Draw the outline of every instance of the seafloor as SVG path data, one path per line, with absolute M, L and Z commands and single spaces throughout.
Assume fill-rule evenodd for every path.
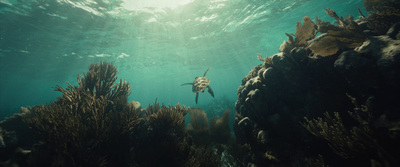
M 139 102 L 127 101 L 130 90 L 130 84 L 117 78 L 117 70 L 111 63 L 103 62 L 90 65 L 88 72 L 78 78 L 78 85 L 70 85 L 65 88 L 58 86 L 54 88 L 63 94 L 50 104 L 22 108 L 19 114 L 0 122 L 0 166 L 177 166 L 321 166 L 358 166 L 389 167 L 400 166 L 400 65 L 400 2 L 387 0 L 383 1 L 366 0 L 363 5 L 370 13 L 355 20 L 351 17 L 344 18 L 327 8 L 326 14 L 336 19 L 336 23 L 332 24 L 318 19 L 315 23 L 306 15 L 297 25 L 295 34 L 286 34 L 289 38 L 280 46 L 280 52 L 264 59 L 259 57 L 263 64 L 254 67 L 244 79 L 238 90 L 235 119 L 232 133 L 229 126 L 229 109 L 218 118 L 213 117 L 209 120 L 201 108 L 191 108 L 183 105 L 167 106 L 155 103 L 145 108 L 141 107 Z M 185 127 L 185 121 L 190 123 Z

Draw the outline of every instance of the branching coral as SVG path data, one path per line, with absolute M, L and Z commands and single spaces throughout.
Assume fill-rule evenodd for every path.
M 379 134 L 372 123 L 373 118 L 372 114 L 371 107 L 367 105 L 357 106 L 356 99 L 349 96 L 355 106 L 354 111 L 349 111 L 349 116 L 359 124 L 350 128 L 346 127 L 338 112 L 334 112 L 334 118 L 327 112 L 324 114 L 325 118 L 319 118 L 311 120 L 305 117 L 306 122 L 301 124 L 312 134 L 325 139 L 334 152 L 345 159 L 357 159 L 364 158 L 376 164 L 383 164 L 386 166 L 397 166 L 398 162 L 386 148 L 382 146 L 382 143 L 377 139 L 382 138 L 382 136 L 378 137 L 375 135 Z
M 308 41 L 308 48 L 312 50 L 312 52 L 321 56 L 327 56 L 332 55 L 338 52 L 342 48 L 353 49 L 361 45 L 365 41 L 366 37 L 363 32 L 361 28 L 359 27 L 357 23 L 350 18 L 344 19 L 338 17 L 334 10 L 326 9 L 326 13 L 330 16 L 336 19 L 338 23 L 338 26 L 335 26 L 317 19 L 318 31 L 323 34 L 312 40 Z
M 192 108 L 189 113 L 189 118 L 191 122 L 191 126 L 193 129 L 200 130 L 208 129 L 208 122 L 206 113 L 201 109 L 199 108 Z
M 184 166 L 187 167 L 217 167 L 222 165 L 220 159 L 221 158 L 220 155 L 216 155 L 211 148 L 193 147 L 191 147 L 190 156 L 190 158 L 185 162 Z
M 332 117 L 327 113 L 324 114 L 325 118 L 319 118 L 311 120 L 305 117 L 306 123 L 302 124 L 312 135 L 318 136 L 323 138 L 329 142 L 329 146 L 338 154 L 344 158 L 349 158 L 353 156 L 354 152 L 365 151 L 366 147 L 363 143 L 361 143 L 357 133 L 353 130 L 349 130 L 343 125 L 343 121 L 340 117 L 338 112 L 334 112 L 334 117 Z
M 306 17 L 303 17 L 303 24 L 302 26 L 300 22 L 297 22 L 296 31 L 295 35 L 294 36 L 286 33 L 286 34 L 289 38 L 289 44 L 295 47 L 299 47 L 306 46 L 307 44 L 307 40 L 314 38 L 315 34 L 316 36 L 316 32 L 314 29 L 315 24 L 310 19 L 308 16 L 304 16 Z
M 207 118 L 206 113 L 202 110 L 198 108 L 192 108 L 189 113 L 189 118 L 191 122 L 187 128 L 188 133 L 193 137 L 195 144 L 202 145 L 206 145 L 210 143 L 221 144 L 226 144 L 229 140 L 231 136 L 230 132 L 229 123 L 229 110 L 226 110 L 221 118 L 216 119 L 216 115 L 208 121 Z
M 149 110 L 153 110 L 158 109 L 158 111 L 151 114 L 146 118 L 146 120 L 149 124 L 149 130 L 153 131 L 157 131 L 153 133 L 168 133 L 168 130 L 175 129 L 179 128 L 182 132 L 183 134 L 184 128 L 185 116 L 188 112 L 189 108 L 188 108 L 179 104 L 174 105 L 176 106 L 172 106 L 166 107 L 168 106 L 162 105 L 161 107 L 157 104 L 153 105 L 155 106 L 149 107 L 148 108 Z
M 209 126 L 210 132 L 210 136 L 215 143 L 224 144 L 226 144 L 229 140 L 231 136 L 230 132 L 229 123 L 229 114 L 230 110 L 226 110 L 223 114 L 221 118 L 217 119 L 215 114 L 214 117 L 210 119 Z
M 340 48 L 354 49 L 359 46 L 364 42 L 366 38 L 362 30 L 358 25 L 352 18 L 351 16 L 344 19 L 338 16 L 335 11 L 330 9 L 325 9 L 326 13 L 330 16 L 337 20 L 338 26 L 331 25 L 330 23 L 321 21 L 317 17 L 317 24 L 311 21 L 309 17 L 305 16 L 303 19 L 303 25 L 299 22 L 297 22 L 296 31 L 296 35 L 285 33 L 289 37 L 289 41 L 284 41 L 280 48 L 280 52 L 289 53 L 293 48 L 298 47 L 304 47 L 309 48 L 312 52 L 321 56 L 327 56 L 332 55 L 338 52 Z M 323 34 L 315 38 L 314 38 L 318 32 L 323 33 Z
M 388 30 L 394 23 L 399 22 L 400 16 L 400 2 L 396 0 L 365 0 L 364 2 L 364 6 L 367 11 L 373 11 L 375 12 L 369 14 L 368 19 L 368 27 L 375 33 L 381 35 L 381 34 L 385 34 Z
M 195 143 L 195 144 L 202 145 L 207 145 L 211 142 L 210 139 L 209 129 L 207 117 L 206 113 L 201 109 L 199 108 L 193 108 L 189 111 L 189 115 L 190 123 L 187 127 L 187 130 L 188 134 L 192 136 Z
M 110 143 L 110 141 L 119 140 L 127 140 L 123 137 L 138 123 L 138 118 L 133 105 L 128 105 L 127 98 L 130 92 L 130 85 L 125 82 L 115 84 L 117 69 L 111 64 L 103 62 L 99 65 L 95 64 L 90 65 L 89 71 L 83 79 L 78 76 L 79 86 L 72 86 L 70 83 L 66 89 L 58 86 L 54 89 L 61 92 L 62 96 L 56 101 L 46 105 L 35 106 L 31 108 L 32 116 L 25 118 L 26 123 L 39 134 L 39 138 L 55 149 L 58 159 L 62 159 L 64 165 L 79 166 L 105 166 L 115 155 L 105 149 L 112 145 L 120 145 L 117 143 Z
M 285 33 L 289 38 L 288 42 L 284 41 L 285 42 L 281 45 L 280 52 L 283 52 L 288 53 L 292 48 L 297 47 L 303 47 L 307 46 L 307 40 L 309 40 L 315 37 L 316 33 L 315 28 L 314 30 L 315 23 L 311 21 L 309 17 L 308 16 L 304 16 L 306 17 L 303 17 L 303 25 L 301 25 L 301 22 L 297 22 L 296 31 L 295 35 L 291 34 Z
M 182 166 L 190 151 L 190 143 L 185 132 L 185 116 L 188 112 L 190 108 L 177 104 L 174 106 L 169 106 L 161 105 L 156 102 L 144 109 L 143 120 L 144 120 L 135 131 L 137 135 L 134 138 L 132 144 L 134 149 L 133 158 L 138 166 Z

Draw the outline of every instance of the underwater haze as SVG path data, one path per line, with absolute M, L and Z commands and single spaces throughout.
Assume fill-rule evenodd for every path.
M 279 47 L 287 37 L 284 33 L 296 33 L 296 21 L 302 21 L 303 16 L 309 16 L 313 21 L 317 16 L 325 21 L 334 22 L 334 19 L 325 14 L 325 8 L 333 9 L 342 16 L 351 15 L 357 18 L 359 7 L 366 16 L 362 0 L 162 0 L 112 0 L 0 0 L 0 120 L 19 112 L 19 107 L 46 104 L 54 100 L 62 94 L 53 90 L 56 85 L 66 87 L 66 82 L 77 85 L 76 77 L 88 71 L 89 64 L 105 61 L 113 63 L 118 70 L 118 78 L 126 80 L 132 85 L 129 101 L 139 101 L 144 107 L 156 100 L 165 104 L 174 104 L 178 103 L 193 107 L 210 104 L 213 99 L 207 91 L 200 93 L 197 105 L 195 101 L 195 94 L 190 86 L 181 86 L 181 84 L 191 82 L 198 76 L 202 76 L 207 68 L 211 67 L 207 74 L 216 99 L 226 98 L 234 103 L 237 99 L 237 92 L 242 80 L 255 65 L 263 63 L 257 59 L 257 55 L 270 56 L 279 52 Z

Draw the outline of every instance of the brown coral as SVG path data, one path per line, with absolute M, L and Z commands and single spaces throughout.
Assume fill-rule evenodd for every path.
M 373 32 L 380 35 L 386 34 L 386 33 L 391 26 L 395 23 L 399 21 L 400 17 L 400 2 L 397 0 L 367 0 L 365 1 L 364 2 L 364 6 L 367 11 L 373 11 L 373 13 L 370 13 L 367 19 L 368 19 L 368 26 L 372 31 Z
M 157 109 L 159 110 L 149 115 L 146 119 L 146 120 L 149 124 L 149 130 L 154 131 L 153 133 L 168 133 L 168 130 L 174 129 L 182 134 L 184 130 L 185 115 L 188 113 L 188 108 L 179 104 L 177 104 L 174 106 L 167 106 L 163 105 L 160 107 L 157 102 L 155 105 L 156 106 L 148 107 L 148 109 Z
M 327 56 L 335 54 L 342 48 L 353 49 L 361 45 L 365 41 L 366 37 L 362 31 L 358 24 L 349 18 L 345 20 L 338 17 L 334 11 L 335 10 L 326 9 L 327 14 L 335 18 L 338 22 L 340 26 L 335 26 L 319 20 L 317 26 L 318 24 L 318 32 L 325 33 L 312 40 L 308 41 L 308 47 L 312 52 L 321 56 Z
M 189 118 L 192 123 L 187 126 L 187 131 L 193 138 L 195 144 L 200 145 L 206 145 L 211 143 L 220 144 L 226 144 L 229 140 L 231 136 L 230 131 L 229 124 L 229 110 L 226 110 L 221 118 L 216 119 L 216 114 L 208 122 L 206 114 L 202 109 L 198 108 L 192 108 L 189 113 Z
M 211 142 L 210 139 L 209 129 L 208 122 L 206 114 L 202 109 L 198 108 L 191 108 L 191 111 L 190 109 L 189 114 L 190 124 L 188 124 L 187 129 L 188 134 L 192 136 L 194 141 L 197 145 L 207 145 Z
M 115 84 L 117 69 L 111 64 L 103 62 L 99 65 L 95 64 L 90 65 L 89 71 L 83 79 L 78 76 L 79 86 L 72 86 L 70 83 L 66 89 L 59 86 L 55 88 L 62 93 L 58 100 L 47 105 L 35 106 L 31 108 L 32 116 L 24 118 L 26 123 L 39 134 L 39 139 L 43 141 L 57 153 L 55 158 L 61 160 L 63 165 L 82 166 L 105 166 L 108 161 L 113 161 L 113 157 L 118 159 L 117 155 L 127 149 L 121 149 L 118 154 L 110 150 L 105 150 L 108 146 L 121 147 L 120 143 L 109 143 L 116 140 L 121 143 L 125 140 L 129 131 L 138 123 L 138 118 L 133 105 L 128 105 L 127 98 L 130 92 L 130 86 L 127 82 L 122 82 Z
M 216 119 L 216 115 L 210 119 L 209 126 L 210 124 L 210 136 L 215 143 L 224 144 L 226 144 L 229 140 L 231 136 L 230 132 L 229 123 L 229 116 L 230 110 L 226 110 L 223 114 L 221 118 Z
M 349 158 L 353 156 L 354 152 L 365 151 L 366 147 L 363 143 L 361 143 L 359 138 L 355 131 L 348 130 L 344 125 L 342 120 L 338 112 L 334 112 L 334 117 L 332 117 L 327 113 L 324 114 L 325 118 L 318 118 L 313 120 L 309 120 L 309 119 L 305 117 L 306 123 L 302 124 L 309 132 L 316 136 L 322 137 L 329 142 L 331 148 L 338 154 L 344 158 Z
M 303 24 L 302 26 L 301 22 L 297 22 L 296 31 L 295 35 L 291 34 L 285 33 L 289 38 L 288 42 L 284 41 L 284 42 L 281 46 L 280 52 L 286 52 L 292 48 L 295 47 L 303 47 L 307 46 L 307 40 L 313 39 L 316 34 L 316 32 L 314 28 L 315 24 L 316 23 L 312 22 L 308 16 L 304 16 L 306 17 L 303 17 Z
M 301 124 L 312 134 L 316 136 L 321 137 L 328 141 L 328 143 L 335 153 L 346 159 L 355 159 L 366 158 L 366 160 L 370 160 L 372 166 L 376 164 L 388 166 L 398 166 L 399 163 L 394 154 L 390 151 L 390 148 L 385 147 L 386 143 L 382 143 L 381 138 L 384 138 L 388 136 L 380 136 L 382 133 L 378 131 L 373 123 L 374 122 L 373 113 L 373 106 L 371 97 L 367 100 L 366 105 L 359 106 L 356 99 L 348 95 L 355 107 L 353 111 L 349 111 L 348 113 L 353 120 L 359 124 L 349 128 L 344 122 L 338 112 L 333 113 L 334 117 L 331 117 L 329 113 L 325 112 L 325 118 L 319 118 L 311 120 L 305 117 L 306 123 Z

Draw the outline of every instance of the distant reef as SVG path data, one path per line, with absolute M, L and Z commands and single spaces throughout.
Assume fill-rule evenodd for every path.
M 290 38 L 281 45 L 279 53 L 264 59 L 259 55 L 259 59 L 263 61 L 262 65 L 255 66 L 243 80 L 238 90 L 238 100 L 235 106 L 237 112 L 234 127 L 237 142 L 248 149 L 249 153 L 244 163 L 259 166 L 400 166 L 400 160 L 400 17 L 400 1 L 380 1 L 367 0 L 363 3 L 367 11 L 372 11 L 366 17 L 360 12 L 361 17 L 355 21 L 351 16 L 344 18 L 338 16 L 334 10 L 326 9 L 326 13 L 336 19 L 336 26 L 316 18 L 316 24 L 307 17 L 303 17 L 303 25 L 298 21 L 295 34 L 285 34 Z

